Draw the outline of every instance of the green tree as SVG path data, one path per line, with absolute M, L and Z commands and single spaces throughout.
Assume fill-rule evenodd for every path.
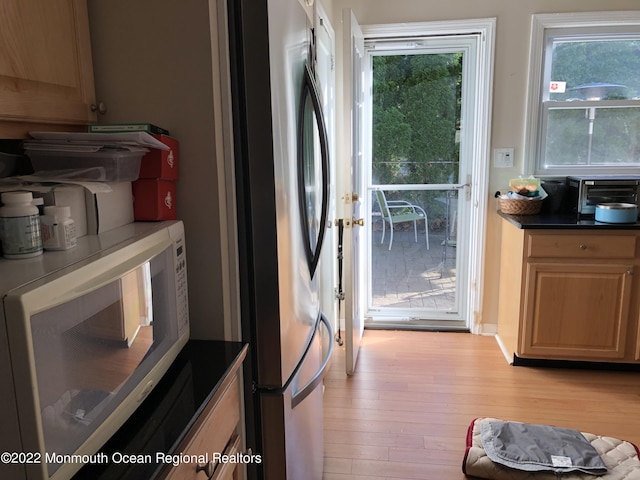
M 590 84 L 606 83 L 624 85 L 624 89 L 612 89 L 609 98 L 623 97 L 630 98 L 637 97 L 640 93 L 640 41 L 634 40 L 610 40 L 608 41 L 588 41 L 558 42 L 553 45 L 551 80 L 567 82 L 567 91 L 563 94 L 554 94 L 554 99 L 564 99 L 580 96 L 579 90 L 572 90 L 578 87 Z
M 456 133 L 460 126 L 462 54 L 458 53 L 442 54 L 423 54 L 375 56 L 373 60 L 373 179 L 375 183 L 392 184 L 446 183 L 457 175 L 459 149 L 456 140 Z
M 638 154 L 637 147 L 640 143 L 640 110 L 636 107 L 617 108 L 611 104 L 600 106 L 582 106 L 580 100 L 615 100 L 636 99 L 640 97 L 640 41 L 627 39 L 612 40 L 596 38 L 573 41 L 556 40 L 553 45 L 551 64 L 551 81 L 566 81 L 566 91 L 562 93 L 551 93 L 551 101 L 572 100 L 573 108 L 551 109 L 548 114 L 547 124 L 545 160 L 549 165 L 592 165 L 637 162 Z

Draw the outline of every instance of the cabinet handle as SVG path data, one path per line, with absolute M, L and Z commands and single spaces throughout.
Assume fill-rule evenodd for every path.
M 627 272 L 628 275 L 634 275 L 634 271 L 633 269 L 629 269 Z
M 203 465 L 198 463 L 196 466 L 196 473 L 202 471 L 204 472 L 208 479 L 209 478 L 213 475 L 213 474 L 215 470 L 215 466 L 216 466 L 213 460 L 212 460 L 207 463 Z
M 588 247 L 584 244 L 580 244 L 579 247 L 582 250 L 586 250 L 587 248 Z

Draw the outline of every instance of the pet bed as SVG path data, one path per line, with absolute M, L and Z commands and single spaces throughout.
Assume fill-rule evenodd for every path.
M 581 471 L 567 471 L 560 473 L 549 470 L 545 471 L 527 471 L 527 464 L 520 468 L 514 468 L 504 465 L 511 462 L 493 461 L 488 455 L 485 446 L 489 447 L 491 456 L 496 459 L 493 442 L 488 441 L 489 425 L 497 425 L 505 421 L 493 418 L 478 418 L 473 421 L 469 427 L 466 442 L 466 450 L 462 466 L 463 473 L 470 477 L 491 480 L 556 480 L 560 478 L 564 480 L 640 480 L 640 452 L 636 446 L 629 442 L 610 437 L 594 435 L 590 433 L 580 432 L 584 438 L 595 450 L 608 470 L 604 474 L 594 469 L 589 473 Z M 483 429 L 485 434 L 483 444 Z

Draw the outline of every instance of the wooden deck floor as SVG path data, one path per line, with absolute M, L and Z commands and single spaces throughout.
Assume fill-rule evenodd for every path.
M 465 448 L 465 436 L 469 423 L 476 417 L 495 417 L 507 420 L 556 425 L 623 439 L 640 445 L 640 373 L 520 367 L 509 366 L 493 338 L 458 333 L 366 330 L 355 375 L 347 378 L 344 372 L 344 347 L 335 347 L 336 354 L 325 382 L 325 480 L 398 480 L 402 479 L 463 480 L 461 466 Z

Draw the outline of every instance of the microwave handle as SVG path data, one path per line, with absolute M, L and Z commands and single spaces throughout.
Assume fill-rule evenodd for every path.
M 164 251 L 168 247 L 172 245 L 172 241 L 165 241 L 152 247 L 124 261 L 121 261 L 123 251 L 115 254 L 108 255 L 92 263 L 92 267 L 104 268 L 105 270 L 99 274 L 91 277 L 90 279 L 78 282 L 78 286 L 67 293 L 55 299 L 61 303 L 72 300 L 108 284 L 130 272 Z M 84 274 L 83 269 L 81 268 L 71 274 L 79 276 Z

